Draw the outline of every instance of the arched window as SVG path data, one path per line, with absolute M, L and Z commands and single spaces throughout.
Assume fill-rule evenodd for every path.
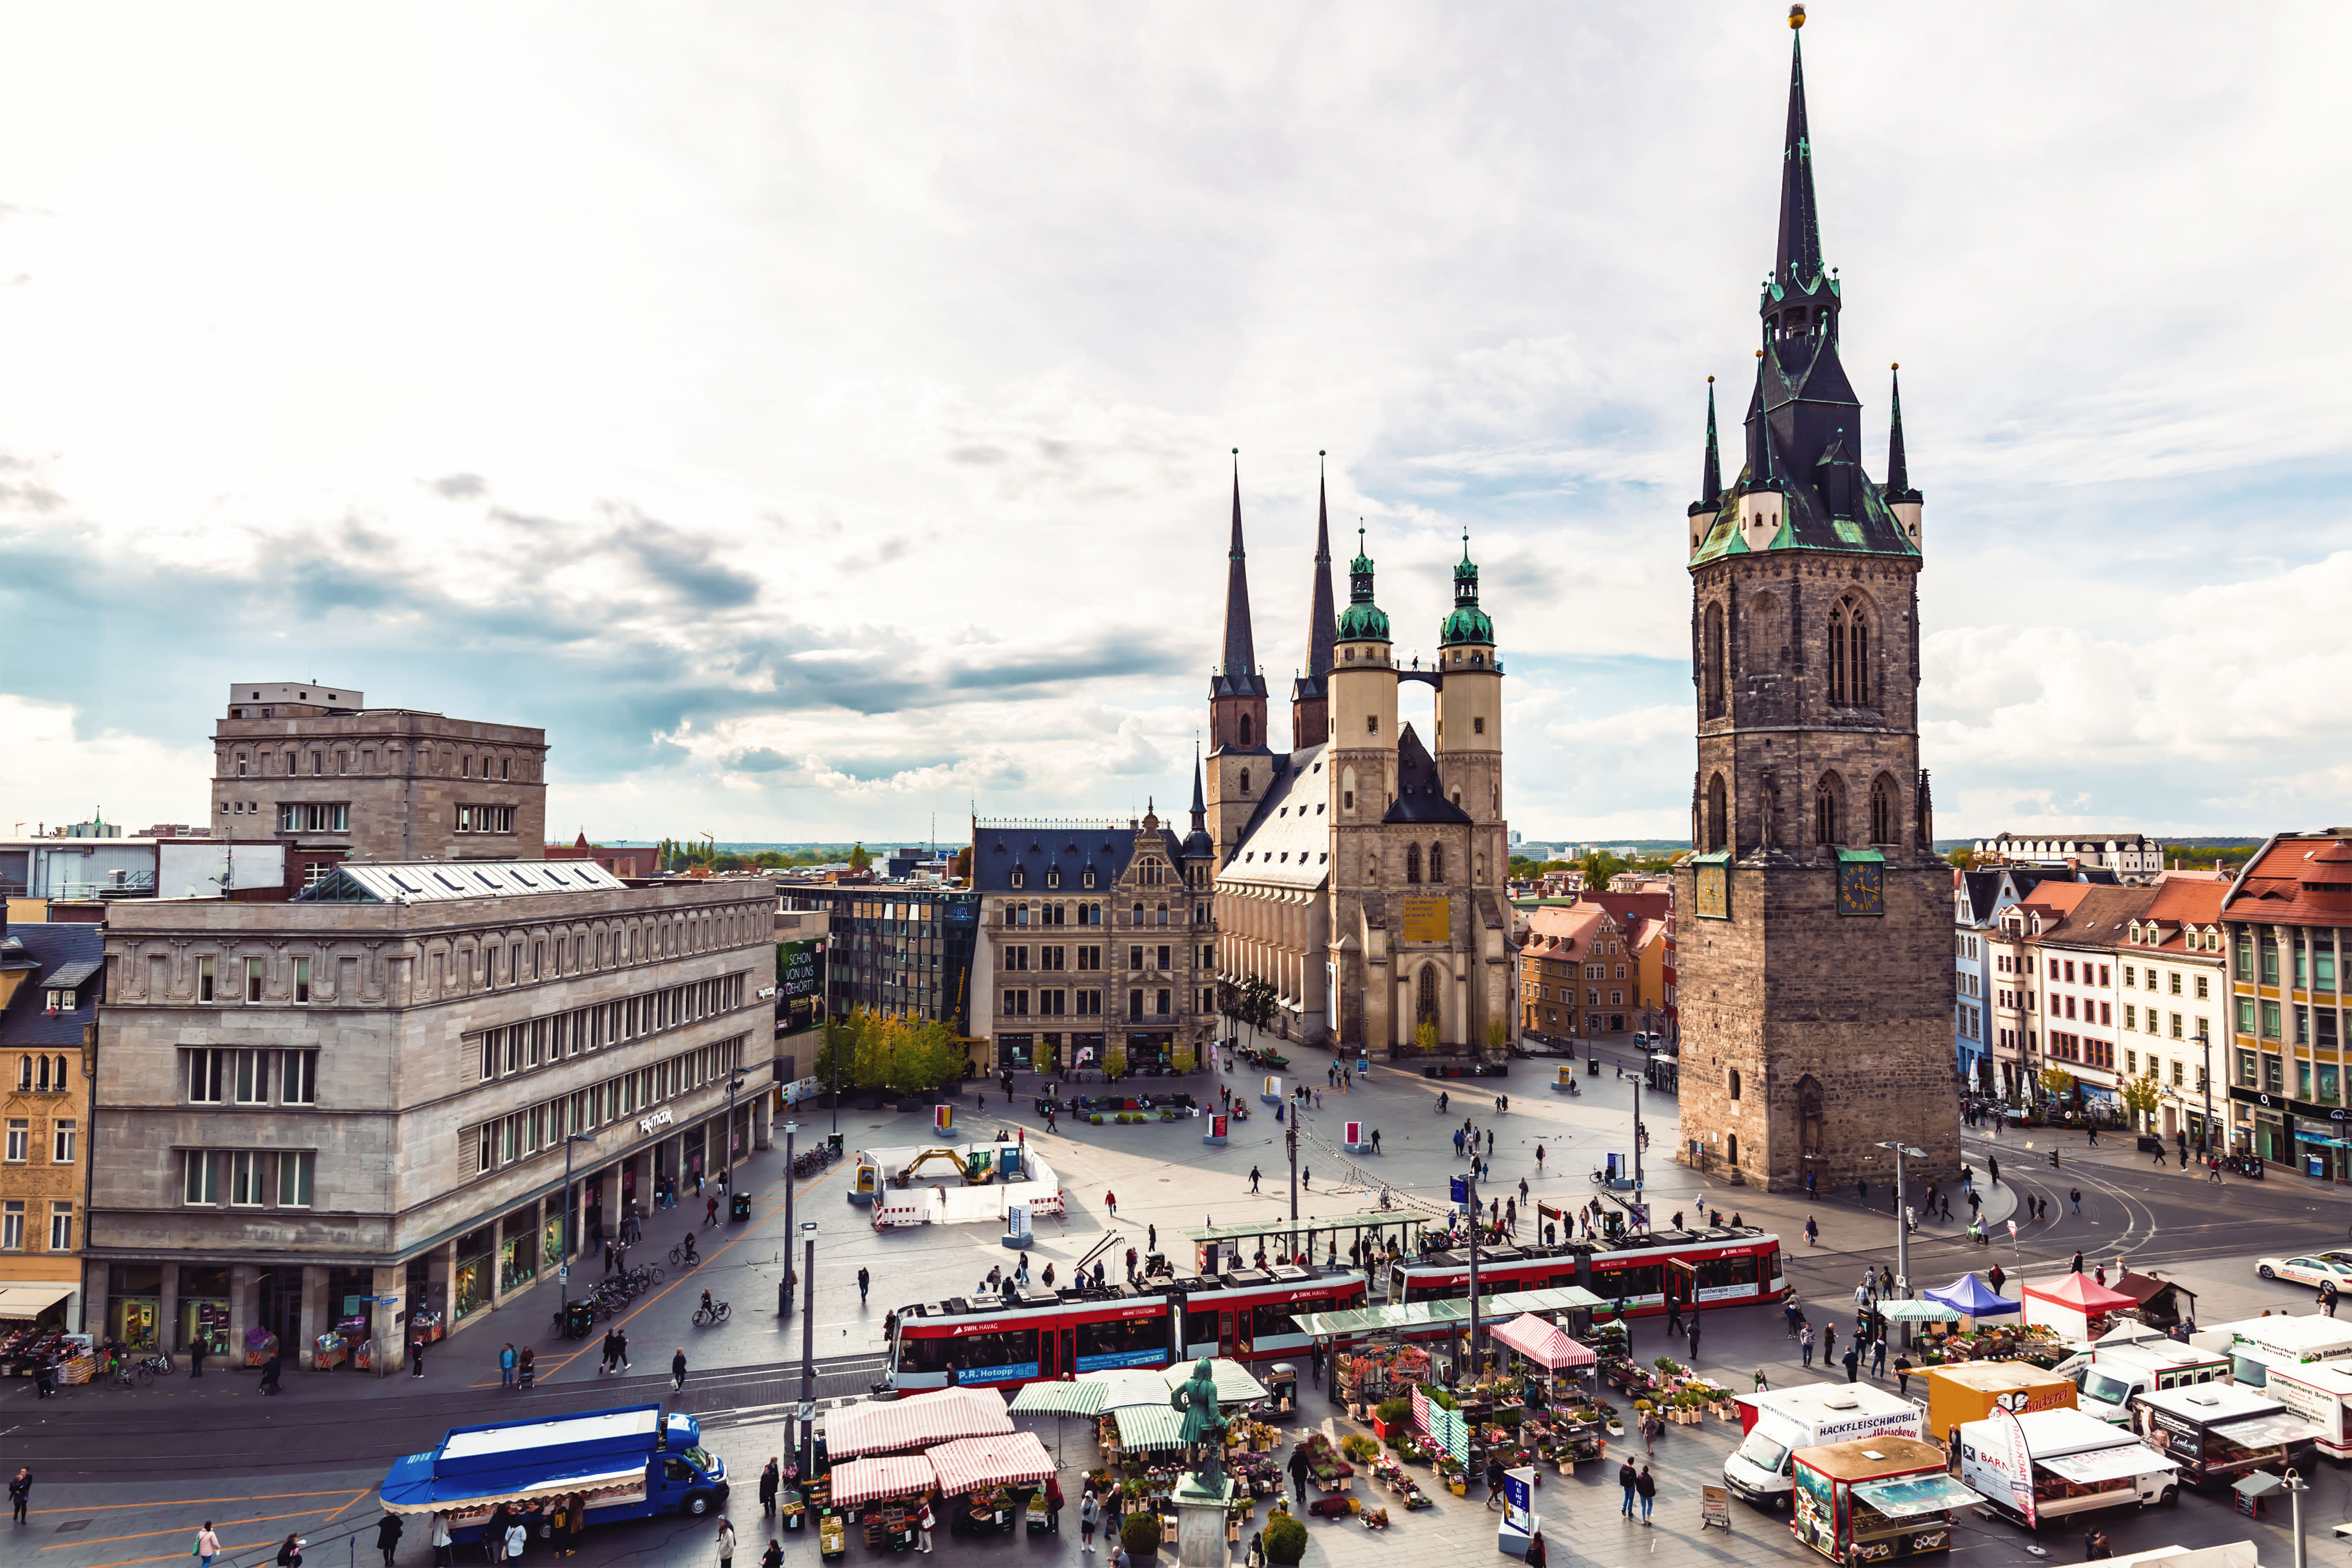
M 1832 612 L 1829 621 L 1827 639 L 1827 654 L 1829 701 L 1833 705 L 1845 706 L 1847 684 L 1846 639 L 1848 623 L 1844 605 L 1842 601 Z
M 1146 924 L 1145 917 L 1145 907 L 1142 904 L 1139 903 L 1133 906 L 1133 915 L 1132 925 L 1137 927 L 1141 927 Z
M 1719 602 L 1709 604 L 1706 612 L 1703 644 L 1705 717 L 1720 718 L 1725 714 L 1727 674 L 1726 668 L 1727 646 L 1723 606 Z
M 56 1089 L 61 1092 L 67 1088 L 67 1057 L 60 1055 L 55 1058 L 53 1083 Z
M 1356 781 L 1355 771 L 1351 766 L 1343 769 L 1341 779 L 1342 811 L 1351 813 L 1355 810 L 1355 798 Z
M 1433 884 L 1444 882 L 1443 845 L 1433 844 L 1430 849 L 1428 865 L 1428 881 Z
M 44 1055 L 37 1060 L 37 1092 L 47 1092 L 50 1088 L 50 1062 L 47 1056 Z
M 1438 974 L 1436 966 L 1423 966 L 1420 973 L 1417 990 L 1416 1024 L 1437 1024 L 1439 1017 L 1439 1006 Z
M 1405 879 L 1407 883 L 1416 884 L 1422 883 L 1421 852 L 1418 844 L 1412 844 L 1407 847 Z
M 1246 797 L 1250 791 L 1250 773 L 1245 768 L 1239 774 L 1239 793 Z
M 1824 775 L 1817 784 L 1814 799 L 1814 841 L 1821 844 L 1834 844 L 1840 841 L 1838 800 L 1836 784 L 1832 776 Z
M 1729 1099 L 1737 1103 L 1741 1097 L 1742 1081 L 1739 1070 L 1731 1069 L 1728 1075 Z
M 1738 1147 L 1737 1134 L 1727 1134 L 1727 1161 L 1735 1166 L 1738 1164 Z
M 1246 747 L 1253 744 L 1253 730 L 1251 716 L 1245 712 L 1239 716 L 1239 742 L 1242 747 Z
M 1872 701 L 1869 654 L 1869 633 L 1866 621 L 1857 604 L 1851 612 L 1851 683 L 1853 689 L 1853 702 L 1857 706 L 1866 706 Z
M 1870 805 L 1871 841 L 1874 844 L 1889 844 L 1896 841 L 1895 790 L 1891 780 L 1883 775 L 1873 784 Z
M 1824 1097 L 1821 1085 L 1810 1073 L 1800 1080 L 1797 1089 L 1797 1101 L 1801 1157 L 1808 1161 L 1819 1161 L 1824 1157 L 1825 1148 Z
M 30 1092 L 33 1082 L 33 1066 L 32 1058 L 28 1055 L 20 1056 L 19 1092 Z
M 1157 905 L 1155 925 L 1161 926 L 1167 925 L 1169 911 L 1167 904 L 1162 904 Z
M 1708 852 L 1725 850 L 1728 845 L 1727 814 L 1727 789 L 1722 774 L 1718 773 L 1712 777 L 1707 792 L 1706 829 Z

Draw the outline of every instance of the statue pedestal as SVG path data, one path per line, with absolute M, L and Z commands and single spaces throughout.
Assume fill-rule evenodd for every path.
M 1231 1559 L 1224 1533 L 1227 1512 L 1234 1492 L 1234 1482 L 1221 1476 L 1216 1489 L 1205 1488 L 1197 1475 L 1188 1475 L 1178 1486 L 1172 1497 L 1179 1521 L 1177 1546 L 1179 1568 L 1224 1568 Z

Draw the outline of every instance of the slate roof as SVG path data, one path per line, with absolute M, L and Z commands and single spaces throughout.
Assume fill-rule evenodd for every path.
M 982 819 L 974 829 L 971 888 L 979 893 L 1070 894 L 1109 892 L 1134 857 L 1138 823 L 1101 820 L 993 825 Z M 1179 864 L 1185 859 L 1184 841 L 1164 822 L 1159 828 L 1165 855 Z M 1061 870 L 1059 886 L 1049 886 L 1046 873 L 1050 867 Z M 1097 872 L 1096 886 L 1086 888 L 1083 873 L 1090 867 Z M 1025 884 L 1016 887 L 1011 877 L 1015 868 L 1024 873 Z
M 105 927 L 93 923 L 10 924 L 5 933 L 41 970 L 37 977 L 22 983 L 5 1013 L 0 1013 L 0 1047 L 79 1047 L 85 1026 L 94 1022 L 100 996 Z M 47 1012 L 47 990 L 57 978 L 79 972 L 83 977 L 74 1010 L 52 1016 Z
M 1381 819 L 1388 823 L 1434 823 L 1468 824 L 1473 819 L 1444 795 L 1436 765 L 1409 723 L 1401 731 L 1398 743 L 1399 779 L 1397 798 Z
M 1269 786 L 1250 824 L 1218 880 L 1302 891 L 1319 889 L 1328 881 L 1331 820 L 1328 811 L 1331 790 L 1324 767 L 1328 747 L 1316 746 L 1289 754 Z

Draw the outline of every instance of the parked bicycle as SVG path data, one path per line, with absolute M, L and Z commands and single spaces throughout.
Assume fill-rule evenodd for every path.
M 698 1327 L 714 1325 L 727 1321 L 730 1314 L 730 1304 L 722 1301 L 710 1302 L 697 1309 L 692 1317 L 693 1325 Z

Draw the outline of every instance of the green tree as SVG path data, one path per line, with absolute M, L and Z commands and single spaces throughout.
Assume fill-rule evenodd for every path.
M 1116 1080 L 1124 1077 L 1128 1067 L 1128 1054 L 1124 1046 L 1115 1044 L 1108 1048 L 1102 1060 L 1102 1068 L 1108 1079 Z
M 2122 1089 L 2121 1097 L 2125 1103 L 2135 1114 L 2135 1130 L 2154 1131 L 2156 1124 L 2155 1114 L 2161 1103 L 2161 1092 L 2151 1067 L 2147 1075 L 2127 1079 Z
M 1415 1029 L 1414 1039 L 1416 1047 L 1425 1052 L 1435 1052 L 1441 1042 L 1440 1030 L 1434 1019 L 1422 1021 Z
M 2042 1070 L 2039 1081 L 2042 1088 L 2052 1095 L 2063 1097 L 2073 1092 L 2077 1084 L 2072 1073 L 2062 1068 L 2052 1066 Z
M 863 872 L 870 869 L 873 860 L 871 853 L 865 849 L 861 841 L 853 846 L 849 858 L 849 864 L 852 871 Z
M 1531 881 L 1538 870 L 1538 863 L 1528 857 L 1515 853 L 1509 856 L 1508 875 L 1514 881 Z
M 1272 1026 L 1279 1010 L 1278 996 L 1273 984 L 1262 977 L 1252 975 L 1240 988 L 1238 1016 L 1241 1021 L 1255 1029 L 1264 1030 Z
M 1975 850 L 1967 846 L 1959 846 L 1948 852 L 1944 858 L 1956 869 L 1965 871 L 1972 869 L 1977 858 Z
M 1489 1052 L 1499 1057 L 1507 1051 L 1509 1036 L 1508 1027 L 1502 1019 L 1492 1019 L 1486 1027 L 1486 1043 Z

